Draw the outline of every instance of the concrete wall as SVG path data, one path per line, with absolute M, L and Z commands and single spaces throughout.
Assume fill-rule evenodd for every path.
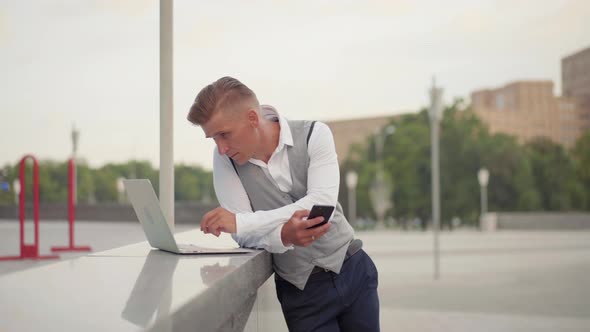
M 586 212 L 505 212 L 501 213 L 489 213 L 487 217 L 488 221 L 496 224 L 496 229 L 503 230 L 590 230 L 590 213 Z
M 76 208 L 76 220 L 103 221 L 137 221 L 137 218 L 131 205 L 122 205 L 115 203 L 87 205 L 89 204 L 79 204 Z M 199 223 L 202 215 L 218 205 L 208 205 L 192 202 L 176 202 L 175 207 L 175 223 Z M 68 220 L 68 210 L 66 204 L 48 204 L 40 204 L 39 217 L 42 221 L 53 220 Z M 0 219 L 18 219 L 17 206 L 0 206 Z M 33 207 L 27 205 L 26 214 L 27 220 L 33 220 Z
M 590 229 L 590 213 L 586 212 L 504 212 L 500 213 L 488 213 L 482 224 L 483 228 L 488 231 L 501 230 L 573 230 Z M 138 221 L 131 205 L 121 205 L 116 203 L 91 205 L 85 204 L 78 204 L 76 211 L 76 220 L 95 221 Z M 208 205 L 192 202 L 175 202 L 175 223 L 181 223 L 185 224 L 198 223 L 204 214 L 218 205 Z M 62 221 L 68 219 L 67 208 L 66 204 L 40 204 L 39 219 L 43 221 L 58 220 Z M 18 219 L 17 208 L 13 206 L 0 206 L 0 219 Z M 26 217 L 28 221 L 33 219 L 33 211 L 32 207 L 27 206 Z

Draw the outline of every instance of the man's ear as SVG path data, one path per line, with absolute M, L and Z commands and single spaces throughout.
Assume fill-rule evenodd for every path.
M 258 128 L 259 124 L 259 116 L 257 111 L 253 109 L 249 109 L 247 113 L 247 118 L 249 123 L 252 128 Z

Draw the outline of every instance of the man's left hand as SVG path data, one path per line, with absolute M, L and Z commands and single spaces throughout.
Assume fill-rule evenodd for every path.
M 236 215 L 221 207 L 215 209 L 210 211 L 204 215 L 201 221 L 200 226 L 201 230 L 206 234 L 210 233 L 218 237 L 222 232 L 231 233 L 236 233 Z

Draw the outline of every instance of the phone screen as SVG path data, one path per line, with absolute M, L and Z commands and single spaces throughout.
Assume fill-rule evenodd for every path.
M 323 225 L 327 223 L 329 220 L 335 207 L 334 206 L 322 205 L 314 205 L 311 210 L 309 215 L 307 218 L 308 220 L 321 216 L 325 219 L 323 221 L 315 225 L 308 228 L 308 229 L 313 228 L 315 228 Z

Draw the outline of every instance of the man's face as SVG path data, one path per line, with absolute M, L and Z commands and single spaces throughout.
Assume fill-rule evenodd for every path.
M 216 144 L 220 155 L 226 155 L 240 165 L 247 163 L 249 159 L 253 156 L 257 146 L 256 133 L 256 129 L 258 125 L 258 119 L 256 111 L 252 109 L 246 111 L 220 110 L 216 111 L 210 119 L 206 123 L 201 126 L 204 131 L 207 138 L 212 138 Z

